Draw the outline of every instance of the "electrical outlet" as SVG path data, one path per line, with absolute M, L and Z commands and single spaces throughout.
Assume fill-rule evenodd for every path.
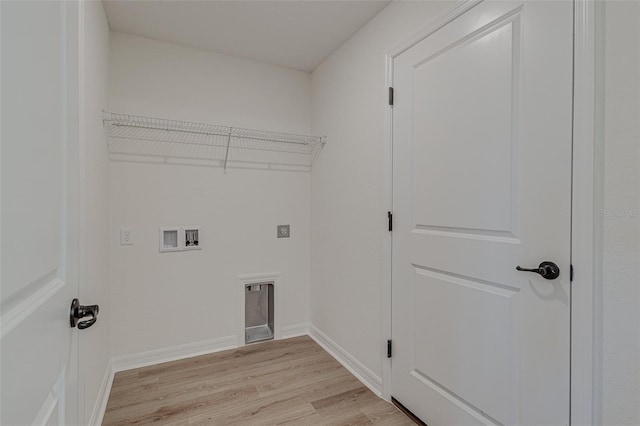
M 278 225 L 277 228 L 277 238 L 289 238 L 290 236 L 290 225 Z
M 120 235 L 120 241 L 121 245 L 133 245 L 134 235 L 133 229 L 131 228 L 121 228 Z

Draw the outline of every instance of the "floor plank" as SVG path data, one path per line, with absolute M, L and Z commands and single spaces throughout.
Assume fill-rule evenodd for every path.
M 372 425 L 409 426 L 415 423 L 394 406 L 376 396 L 311 339 L 307 336 L 250 345 L 237 349 L 116 373 L 103 422 L 104 426 L 161 424 L 170 426 L 211 425 L 317 425 L 323 426 Z

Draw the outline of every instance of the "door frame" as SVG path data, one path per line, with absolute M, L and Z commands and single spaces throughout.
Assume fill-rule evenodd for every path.
M 571 383 L 570 414 L 571 424 L 578 425 L 598 424 L 601 417 L 601 376 L 599 369 L 601 362 L 601 285 L 602 221 L 603 195 L 603 143 L 596 130 L 601 128 L 602 120 L 598 102 L 601 98 L 599 79 L 601 75 L 597 68 L 601 63 L 599 55 L 601 38 L 598 33 L 603 15 L 602 5 L 591 0 L 574 0 L 574 67 L 573 100 L 572 189 L 572 203 L 571 260 L 574 270 L 574 277 L 571 288 L 571 362 L 570 379 Z M 413 35 L 387 51 L 385 58 L 385 92 L 393 85 L 393 63 L 395 58 L 425 38 L 484 0 L 459 0 L 453 6 L 437 17 Z M 380 342 L 381 350 L 386 349 L 386 340 L 392 338 L 392 232 L 384 237 L 382 313 L 384 342 Z M 384 148 L 384 200 L 389 212 L 393 212 L 393 107 L 386 106 L 384 122 L 385 143 Z M 382 378 L 382 398 L 391 401 L 391 359 L 383 359 Z

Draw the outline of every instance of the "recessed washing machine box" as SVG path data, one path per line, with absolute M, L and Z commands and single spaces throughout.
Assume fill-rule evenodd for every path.
M 245 284 L 245 344 L 261 341 L 274 339 L 274 282 L 263 282 L 261 283 L 255 283 Z
M 200 249 L 201 247 L 200 233 L 200 229 L 196 227 L 187 227 L 183 228 L 184 232 L 185 242 L 185 249 Z
M 159 229 L 159 252 L 172 252 L 188 250 L 202 250 L 202 233 L 199 226 L 184 226 L 182 227 L 163 227 Z

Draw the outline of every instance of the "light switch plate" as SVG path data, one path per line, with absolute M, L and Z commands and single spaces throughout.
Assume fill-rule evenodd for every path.
M 277 228 L 277 238 L 289 238 L 290 236 L 290 225 L 278 225 Z
M 134 243 L 134 233 L 132 228 L 121 228 L 120 233 L 120 241 L 121 245 L 133 245 Z

